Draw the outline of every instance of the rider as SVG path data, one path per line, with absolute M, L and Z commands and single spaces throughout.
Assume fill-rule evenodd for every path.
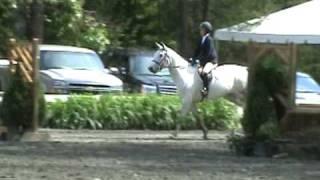
M 201 39 L 200 39 L 192 60 L 192 65 L 196 64 L 196 60 L 200 60 L 200 67 L 199 72 L 201 77 L 203 81 L 203 88 L 201 92 L 202 92 L 203 96 L 206 96 L 208 93 L 209 80 L 208 75 L 218 64 L 218 59 L 216 51 L 214 45 L 212 35 L 213 28 L 211 24 L 207 21 L 200 23 L 200 31 Z

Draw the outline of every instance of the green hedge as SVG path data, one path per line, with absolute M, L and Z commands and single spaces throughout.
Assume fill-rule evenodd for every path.
M 274 98 L 276 94 L 284 94 L 281 92 L 288 92 L 288 78 L 288 70 L 284 64 L 279 59 L 275 54 L 268 54 L 268 56 L 264 57 L 256 66 L 255 72 L 252 72 L 254 77 L 248 90 L 247 103 L 244 116 L 242 120 L 243 129 L 248 137 L 256 140 L 267 139 L 275 137 L 279 135 L 279 127 L 277 114 L 277 110 L 275 104 L 276 100 Z
M 85 96 L 74 96 L 65 102 L 60 101 L 48 104 L 47 111 L 48 119 L 42 122 L 42 126 L 46 128 L 80 129 L 141 129 L 164 130 L 171 130 L 175 128 L 176 120 L 182 125 L 182 129 L 198 129 L 196 118 L 203 118 L 210 129 L 220 129 L 237 128 L 240 124 L 236 106 L 228 101 L 223 99 L 202 103 L 199 107 L 199 112 L 196 116 L 190 115 L 186 117 L 180 117 L 179 113 L 180 105 L 178 97 L 172 96 L 166 96 L 150 95 L 146 96 L 138 95 L 106 95 L 97 99 L 93 97 Z
M 19 66 L 17 66 L 15 72 L 11 78 L 10 83 L 8 88 L 3 95 L 3 99 L 1 103 L 0 112 L 0 118 L 3 124 L 8 127 L 9 131 L 12 131 L 12 134 L 18 133 L 22 133 L 29 130 L 32 130 L 33 106 L 33 85 L 30 83 L 24 81 Z M 39 107 L 39 120 L 42 121 L 45 119 L 46 109 L 46 105 L 44 96 L 41 89 L 38 95 Z

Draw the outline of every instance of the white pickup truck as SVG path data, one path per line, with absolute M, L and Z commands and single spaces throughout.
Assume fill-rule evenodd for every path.
M 94 93 L 115 92 L 123 92 L 123 82 L 118 78 L 110 73 L 110 70 L 106 69 L 98 55 L 93 51 L 88 49 L 68 46 L 52 45 L 39 45 L 40 53 L 40 81 L 45 93 L 54 94 L 64 94 L 84 92 Z M 0 62 L 1 89 L 4 90 L 8 85 L 7 79 L 8 65 L 9 65 L 8 60 L 2 59 Z

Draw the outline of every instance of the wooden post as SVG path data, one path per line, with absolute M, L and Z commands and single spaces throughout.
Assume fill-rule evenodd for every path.
M 249 66 L 249 70 L 248 83 L 248 90 L 249 88 L 250 86 L 251 88 L 251 84 L 253 79 L 253 74 L 255 66 L 254 51 L 254 43 L 250 41 L 247 48 L 247 54 Z
M 254 80 L 255 79 L 254 74 L 256 70 L 256 66 L 258 62 L 259 58 L 259 56 L 262 56 L 265 51 L 265 49 L 261 48 L 261 46 L 254 42 L 250 41 L 248 46 L 247 53 L 249 64 L 249 69 L 248 84 L 247 86 L 248 90 L 251 89 L 252 83 Z
M 291 109 L 295 108 L 296 104 L 295 105 L 296 91 L 296 76 L 297 52 L 297 46 L 295 44 L 291 44 L 289 45 L 290 51 L 290 60 L 292 60 L 288 62 L 290 62 L 290 73 L 289 71 L 290 79 L 290 84 L 289 89 L 290 87 L 289 96 L 290 94 L 289 101 L 289 105 L 290 109 Z
M 15 51 L 13 51 L 16 45 L 16 40 L 12 38 L 9 41 L 9 48 L 8 53 L 9 51 L 8 55 L 9 61 L 9 73 L 13 73 L 15 69 L 14 67 L 14 63 L 13 63 L 15 59 L 14 55 L 15 56 L 13 53 Z
M 33 58 L 32 64 L 33 66 L 33 83 L 32 81 L 33 87 L 33 112 L 32 125 L 32 129 L 30 130 L 35 131 L 38 129 L 39 113 L 39 47 L 39 40 L 37 39 L 33 39 L 32 44 L 32 48 L 33 54 L 32 52 Z
M 255 53 L 255 45 L 257 45 L 253 42 L 251 40 L 248 44 L 247 51 L 247 56 L 249 65 L 248 72 L 248 76 L 247 81 L 248 81 L 247 85 L 246 102 L 246 106 L 247 106 L 249 94 L 250 94 L 252 90 L 253 84 L 255 78 L 254 75 L 256 67 L 256 62 L 257 62 L 255 58 L 256 54 Z

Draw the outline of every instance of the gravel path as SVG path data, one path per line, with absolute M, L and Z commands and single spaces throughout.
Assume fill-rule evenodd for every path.
M 68 131 L 40 130 L 43 132 L 49 133 L 51 138 L 45 142 L 0 143 L 0 180 L 4 179 L 35 180 L 45 179 L 52 180 L 123 180 L 121 179 L 130 180 L 170 180 L 183 179 L 206 180 L 210 179 L 219 180 L 298 180 L 302 179 L 307 180 L 320 180 L 320 161 L 306 161 L 290 159 L 275 159 L 259 158 L 237 157 L 230 152 L 225 141 L 226 134 L 219 132 L 211 132 L 209 141 L 200 140 L 201 132 L 184 132 L 179 140 L 170 140 L 167 132 L 135 131 Z

